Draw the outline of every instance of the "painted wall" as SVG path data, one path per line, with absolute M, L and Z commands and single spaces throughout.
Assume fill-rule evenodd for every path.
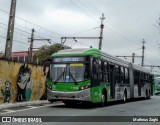
M 2 60 L 0 60 L 0 103 L 9 102 L 14 102 L 39 100 L 44 97 L 45 93 L 45 86 L 46 76 L 44 75 L 43 68 L 42 66 L 39 66 L 27 64 Z

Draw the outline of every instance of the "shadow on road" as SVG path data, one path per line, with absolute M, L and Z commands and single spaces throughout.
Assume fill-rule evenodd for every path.
M 100 106 L 100 104 L 86 103 L 80 103 L 75 105 L 67 106 L 66 105 L 62 103 L 63 104 L 51 106 L 52 107 L 56 108 L 54 107 L 59 108 L 68 108 L 83 109 L 89 109 L 100 108 L 104 108 Z M 146 101 L 146 99 L 144 98 L 138 98 L 136 99 L 130 99 L 126 101 L 128 102 L 124 103 L 123 101 L 118 101 L 108 102 L 105 107 L 118 105 L 122 105 L 128 103 L 130 103 L 138 101 Z

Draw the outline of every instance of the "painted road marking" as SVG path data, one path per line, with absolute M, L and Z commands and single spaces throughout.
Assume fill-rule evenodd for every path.
M 2 111 L 5 111 L 5 114 L 7 112 L 12 113 L 10 112 L 14 112 L 14 110 L 6 109 Z
M 42 108 L 52 106 L 58 105 L 62 105 L 64 103 L 59 103 L 55 104 L 48 104 L 44 106 L 40 106 L 34 107 L 36 106 L 31 106 L 30 108 L 18 110 L 11 110 L 5 109 L 4 111 L 8 110 L 9 112 L 0 113 L 0 115 L 7 114 L 15 112 L 19 112 L 29 110 L 38 108 Z M 26 107 L 28 107 L 27 105 Z
M 24 107 L 32 108 L 39 107 L 37 106 L 26 106 Z

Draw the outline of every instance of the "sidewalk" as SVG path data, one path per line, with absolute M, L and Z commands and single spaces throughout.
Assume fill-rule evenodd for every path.
M 39 100 L 35 101 L 31 101 L 23 102 L 9 103 L 4 103 L 0 104 L 0 109 L 4 109 L 16 107 L 28 106 L 33 105 L 40 105 L 45 104 L 49 104 L 51 103 L 47 100 Z

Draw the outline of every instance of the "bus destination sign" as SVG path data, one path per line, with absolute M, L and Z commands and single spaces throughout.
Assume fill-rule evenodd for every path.
M 53 58 L 53 62 L 75 62 L 84 61 L 84 57 L 67 57 L 63 58 Z

